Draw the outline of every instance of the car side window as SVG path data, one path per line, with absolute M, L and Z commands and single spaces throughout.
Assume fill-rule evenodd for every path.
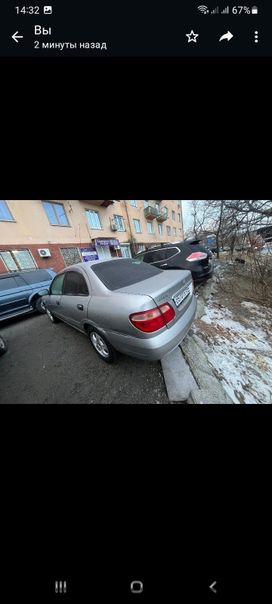
M 88 287 L 84 277 L 79 273 L 71 271 L 66 273 L 65 278 L 63 289 L 63 295 L 84 296 L 88 296 L 89 294 Z
M 53 281 L 50 288 L 50 293 L 53 295 L 62 295 L 62 288 L 65 275 L 65 272 L 64 274 L 58 275 Z
M 159 262 L 165 260 L 167 256 L 166 255 L 166 250 L 162 249 L 155 252 L 153 252 L 154 258 L 152 261 L 153 262 Z
M 44 269 L 40 269 L 40 270 L 29 272 L 25 272 L 22 276 L 25 282 L 29 285 L 34 285 L 37 283 L 43 282 L 45 281 L 49 281 L 51 278 L 50 274 L 45 270 Z
M 177 248 L 169 248 L 165 250 L 165 258 L 168 259 L 176 255 L 179 251 Z
M 153 253 L 155 252 L 150 252 L 152 251 L 145 253 L 143 259 L 144 262 L 148 263 L 152 263 L 156 258 L 156 254 Z
M 13 277 L 9 277 L 0 280 L 0 291 L 10 290 L 11 289 L 16 288 L 16 283 L 14 278 Z
M 20 286 L 28 287 L 27 283 L 25 281 L 21 276 L 17 275 L 14 278 L 16 282 L 17 286 L 22 287 Z

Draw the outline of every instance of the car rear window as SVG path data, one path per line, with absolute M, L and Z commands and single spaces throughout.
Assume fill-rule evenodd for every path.
M 204 245 L 200 244 L 200 242 L 192 241 L 194 242 L 190 243 L 190 247 L 191 251 L 195 252 L 198 251 L 206 252 L 207 251 Z
M 149 264 L 142 263 L 140 260 L 132 259 L 124 259 L 120 260 L 114 260 L 92 265 L 91 269 L 108 289 L 112 291 L 143 281 L 152 277 L 163 271 L 160 269 Z
M 41 270 L 30 272 L 22 272 L 21 275 L 27 284 L 31 285 L 37 283 L 52 280 L 52 278 L 50 274 L 45 270 Z

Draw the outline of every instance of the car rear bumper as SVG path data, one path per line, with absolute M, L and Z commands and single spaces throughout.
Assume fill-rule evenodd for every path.
M 193 295 L 190 303 L 187 309 L 181 317 L 172 327 L 153 337 L 144 339 L 130 336 L 124 336 L 121 334 L 105 333 L 108 339 L 115 349 L 124 354 L 144 360 L 148 360 L 152 361 L 159 360 L 168 353 L 175 349 L 183 340 L 187 334 L 194 319 L 196 311 L 197 301 L 195 296 Z
M 192 273 L 192 276 L 194 283 L 203 281 L 212 277 L 213 273 L 214 265 L 212 264 L 208 266 L 207 269 L 203 269 L 198 272 L 196 272 Z

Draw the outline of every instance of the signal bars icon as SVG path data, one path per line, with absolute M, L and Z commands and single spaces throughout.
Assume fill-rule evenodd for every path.
M 228 6 L 222 10 L 221 13 L 222 14 L 229 14 L 229 6 Z

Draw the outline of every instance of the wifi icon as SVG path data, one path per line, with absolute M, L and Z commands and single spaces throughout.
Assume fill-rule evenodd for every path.
M 209 11 L 208 7 L 204 5 L 201 5 L 197 7 L 199 11 L 203 13 L 204 14 L 210 13 L 209 12 Z

